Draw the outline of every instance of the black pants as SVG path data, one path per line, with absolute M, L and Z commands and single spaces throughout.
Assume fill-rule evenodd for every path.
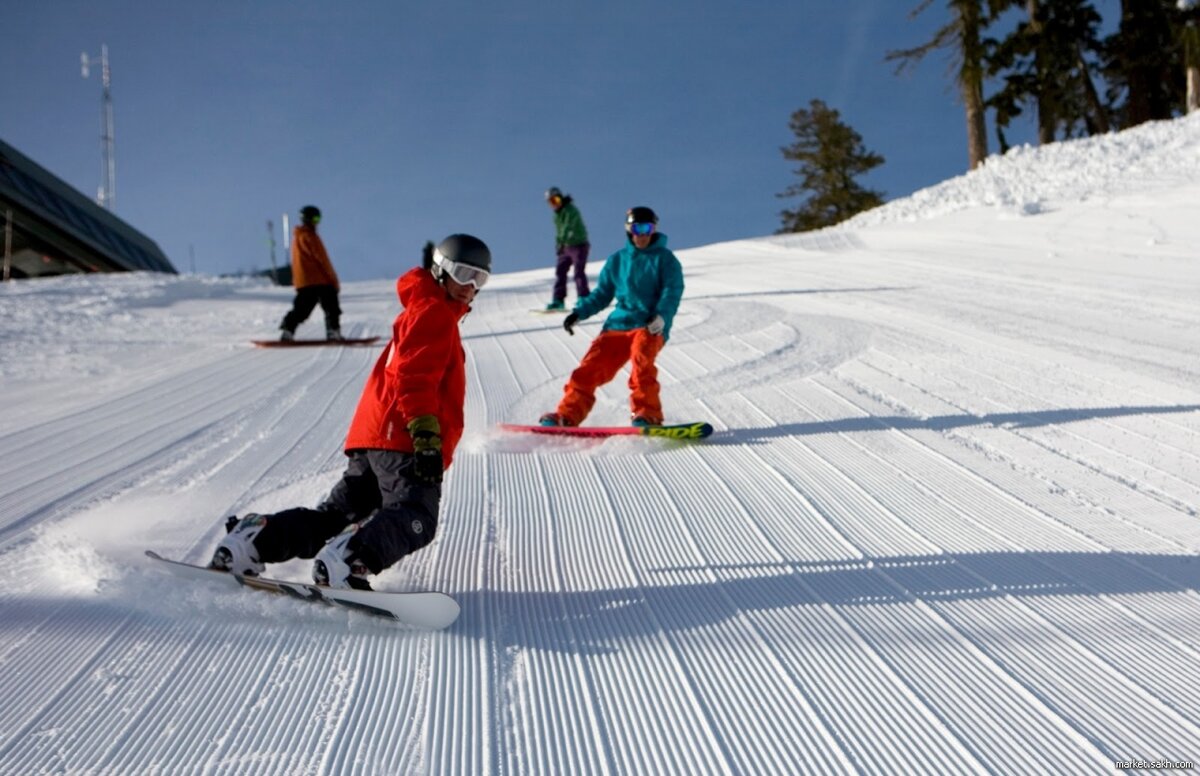
M 327 331 L 340 329 L 340 317 L 341 311 L 338 298 L 339 293 L 338 288 L 332 285 L 314 285 L 297 289 L 292 309 L 285 315 L 280 328 L 294 333 L 299 325 L 308 319 L 318 302 L 324 313 Z
M 414 460 L 411 453 L 382 450 L 358 450 L 350 452 L 346 471 L 329 495 L 316 509 L 296 508 L 266 516 L 266 524 L 254 541 L 263 563 L 277 563 L 297 557 L 313 558 L 322 546 L 352 522 L 360 526 L 346 547 L 376 575 L 406 555 L 429 544 L 436 533 L 441 486 L 418 483 L 412 475 Z

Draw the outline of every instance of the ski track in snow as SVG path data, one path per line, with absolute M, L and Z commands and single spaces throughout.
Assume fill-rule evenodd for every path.
M 0 345 L 0 383 L 20 407 L 0 422 L 0 681 L 0 773 L 1098 773 L 1125 759 L 1200 760 L 1200 238 L 1193 216 L 1196 187 L 1183 176 L 1156 183 L 1148 137 L 1194 161 L 1200 123 L 1187 120 L 1110 142 L 1116 154 L 1137 153 L 1141 174 L 1114 190 L 1116 162 L 1074 202 L 1064 179 L 1034 197 L 1027 178 L 1001 187 L 997 176 L 1060 160 L 1022 152 L 980 175 L 1002 207 L 981 209 L 966 180 L 929 192 L 925 218 L 909 218 L 921 197 L 835 231 L 717 245 L 682 252 L 688 288 L 659 372 L 669 419 L 713 421 L 718 433 L 703 444 L 638 439 L 562 440 L 499 433 L 497 422 L 530 420 L 552 407 L 600 323 L 585 320 L 575 337 L 528 311 L 544 297 L 545 272 L 496 276 L 462 326 L 469 373 L 467 431 L 448 479 L 437 541 L 378 577 L 381 589 L 444 588 L 464 610 L 449 630 L 428 633 L 283 598 L 180 583 L 148 568 L 142 550 L 201 563 L 218 540 L 224 516 L 317 502 L 342 471 L 341 439 L 378 348 L 261 352 L 243 343 L 273 328 L 291 293 L 248 282 L 143 276 L 55 279 L 0 288 L 19 336 Z M 343 292 L 347 334 L 385 334 L 397 307 L 392 282 L 350 284 Z M 600 391 L 590 424 L 627 422 L 625 372 Z M 305 560 L 272 569 L 281 576 L 307 577 Z

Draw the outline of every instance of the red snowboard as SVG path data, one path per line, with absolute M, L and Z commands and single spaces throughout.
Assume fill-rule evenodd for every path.
M 499 424 L 501 428 L 513 432 L 568 436 L 597 437 L 605 437 L 621 435 L 633 435 L 684 440 L 694 440 L 706 438 L 714 432 L 711 424 L 704 422 L 639 427 L 635 426 L 599 427 L 590 426 L 570 427 L 510 424 L 506 423 Z

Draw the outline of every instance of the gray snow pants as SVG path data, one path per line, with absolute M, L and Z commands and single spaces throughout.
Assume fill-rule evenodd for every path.
M 386 450 L 355 450 L 349 452 L 346 471 L 325 500 L 316 509 L 296 508 L 265 516 L 266 524 L 254 541 L 264 563 L 277 563 L 297 557 L 313 558 L 323 545 L 353 522 L 360 526 L 346 546 L 375 575 L 406 555 L 429 544 L 436 532 L 441 492 L 441 486 L 420 483 L 413 475 L 414 458 L 411 453 Z

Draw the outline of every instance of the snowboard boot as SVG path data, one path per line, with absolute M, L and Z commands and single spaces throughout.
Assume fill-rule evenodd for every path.
M 357 525 L 352 525 L 331 540 L 319 551 L 313 562 L 313 578 L 317 585 L 334 588 L 368 590 L 372 589 L 367 578 L 371 572 L 361 560 L 354 557 L 346 545 L 357 529 Z
M 326 332 L 326 339 L 329 341 L 339 342 L 345 340 L 339 328 L 329 328 Z
M 244 576 L 260 576 L 265 569 L 265 564 L 259 560 L 259 553 L 253 541 L 266 524 L 266 519 L 262 515 L 251 513 L 240 519 L 235 516 L 229 517 L 226 522 L 227 535 L 221 540 L 208 567 Z
M 566 427 L 576 425 L 567 418 L 557 413 L 550 412 L 543 415 L 539 418 L 538 424 L 541 426 L 547 426 L 551 427 L 558 426 Z
M 549 312 L 565 310 L 565 300 L 561 299 L 553 299 L 551 303 L 547 304 L 545 311 Z
M 657 422 L 652 419 L 645 416 L 639 416 L 632 417 L 631 424 L 632 426 L 641 428 L 653 426 L 661 425 L 661 421 Z
M 282 342 L 289 342 L 294 341 L 294 334 L 292 331 L 285 329 L 281 329 L 280 340 Z

